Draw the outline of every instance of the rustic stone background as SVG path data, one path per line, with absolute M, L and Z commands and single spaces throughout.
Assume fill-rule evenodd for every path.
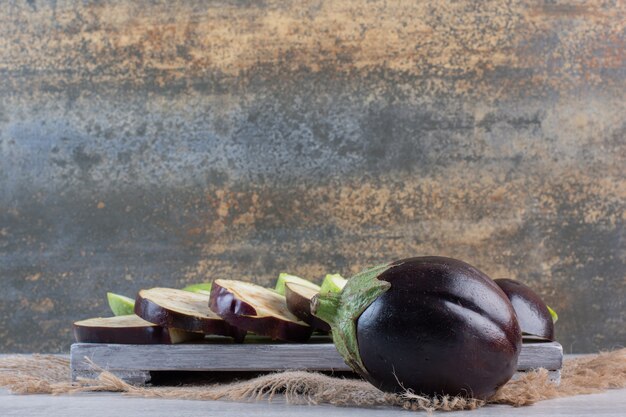
M 588 352 L 626 344 L 626 255 L 624 237 L 626 214 L 626 7 L 622 1 L 284 1 L 29 1 L 0 2 L 0 351 L 66 351 L 72 339 L 71 322 L 76 319 L 108 314 L 105 298 L 107 289 L 131 295 L 142 286 L 175 286 L 220 277 L 248 279 L 269 285 L 282 270 L 317 279 L 327 272 L 354 273 L 366 265 L 407 256 L 438 254 L 464 259 L 494 277 L 515 277 L 533 286 L 559 312 L 558 337 L 568 352 Z

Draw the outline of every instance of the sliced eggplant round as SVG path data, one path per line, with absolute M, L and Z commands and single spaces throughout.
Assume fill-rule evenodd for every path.
M 554 340 L 554 325 L 553 316 L 550 310 L 538 294 L 529 287 L 518 281 L 511 279 L 502 278 L 495 280 L 496 284 L 501 288 L 510 300 L 515 312 L 523 334 L 532 335 L 550 340 Z
M 237 327 L 257 334 L 284 341 L 301 342 L 308 340 L 313 330 L 311 326 L 300 320 L 287 309 L 285 297 L 270 289 L 265 288 L 255 284 L 236 280 L 219 280 L 214 281 L 209 304 L 210 308 L 230 324 Z
M 157 288 L 142 290 L 137 294 L 135 305 L 135 314 L 148 321 L 163 327 L 180 329 L 185 331 L 196 332 L 213 335 L 220 335 L 233 337 L 238 342 L 242 342 L 247 332 L 229 324 L 208 308 L 210 296 L 205 294 L 191 292 L 177 289 Z
M 144 320 L 136 315 L 129 315 L 101 318 L 95 318 L 74 322 L 74 334 L 77 342 L 88 343 L 136 344 L 167 344 L 180 343 L 192 340 L 203 338 L 203 334 L 187 332 L 177 329 L 167 329 Z
M 316 329 L 321 330 L 326 332 L 330 331 L 330 325 L 324 321 L 312 315 L 311 310 L 311 301 L 313 297 L 319 293 L 319 291 L 309 287 L 295 283 L 286 283 L 285 288 L 285 292 L 286 302 L 288 310 L 298 318 Z

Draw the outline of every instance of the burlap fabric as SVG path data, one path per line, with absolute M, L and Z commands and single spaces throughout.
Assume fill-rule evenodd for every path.
M 334 377 L 312 372 L 290 371 L 269 374 L 241 381 L 216 384 L 194 384 L 178 386 L 153 386 L 141 387 L 130 385 L 108 372 L 102 371 L 97 379 L 82 379 L 74 383 L 70 380 L 68 359 L 49 355 L 13 355 L 0 358 L 0 386 L 7 388 L 16 394 L 70 394 L 93 391 L 114 391 L 133 396 L 201 400 L 221 400 L 240 401 L 271 400 L 278 395 L 283 395 L 287 402 L 301 404 L 332 404 L 338 406 L 364 407 L 383 406 L 398 407 L 418 411 L 446 411 L 477 408 L 490 403 L 524 406 L 547 399 L 600 392 L 607 389 L 626 387 L 626 348 L 616 351 L 566 360 L 563 367 L 561 383 L 558 387 L 549 380 L 547 371 L 541 370 L 527 373 L 518 380 L 508 382 L 496 395 L 487 401 L 454 397 L 424 397 L 411 392 L 406 392 L 400 395 L 381 392 L 368 383 L 360 380 Z

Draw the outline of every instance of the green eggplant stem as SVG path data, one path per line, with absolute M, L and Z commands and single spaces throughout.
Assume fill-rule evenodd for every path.
M 381 295 L 390 288 L 391 283 L 377 279 L 383 273 L 398 264 L 382 264 L 359 273 L 350 278 L 341 292 L 328 292 L 320 293 L 311 300 L 311 310 L 313 315 L 328 323 L 331 327 L 333 341 L 337 350 L 347 364 L 354 370 L 362 375 L 369 375 L 361 360 L 358 348 L 357 333 L 357 321 L 359 316 Z
M 340 305 L 341 295 L 337 293 L 327 292 L 329 293 L 322 293 L 318 294 L 313 298 L 311 306 L 312 314 L 324 321 L 328 323 L 331 327 L 335 325 L 338 311 Z

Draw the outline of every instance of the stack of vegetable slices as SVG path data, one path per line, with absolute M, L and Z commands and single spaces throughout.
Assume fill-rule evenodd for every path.
M 311 314 L 310 305 L 312 298 L 321 291 L 340 292 L 347 281 L 337 274 L 330 274 L 326 276 L 321 286 L 299 277 L 283 273 L 279 277 L 273 290 L 252 283 L 235 280 L 217 280 L 213 283 L 199 283 L 180 289 L 158 287 L 140 290 L 134 299 L 118 294 L 108 293 L 107 298 L 114 317 L 95 318 L 74 322 L 74 334 L 77 342 L 90 343 L 147 344 L 168 344 L 202 340 L 206 334 L 230 337 L 236 342 L 243 342 L 246 334 L 251 333 L 287 342 L 305 342 L 314 331 L 329 332 L 329 325 Z

